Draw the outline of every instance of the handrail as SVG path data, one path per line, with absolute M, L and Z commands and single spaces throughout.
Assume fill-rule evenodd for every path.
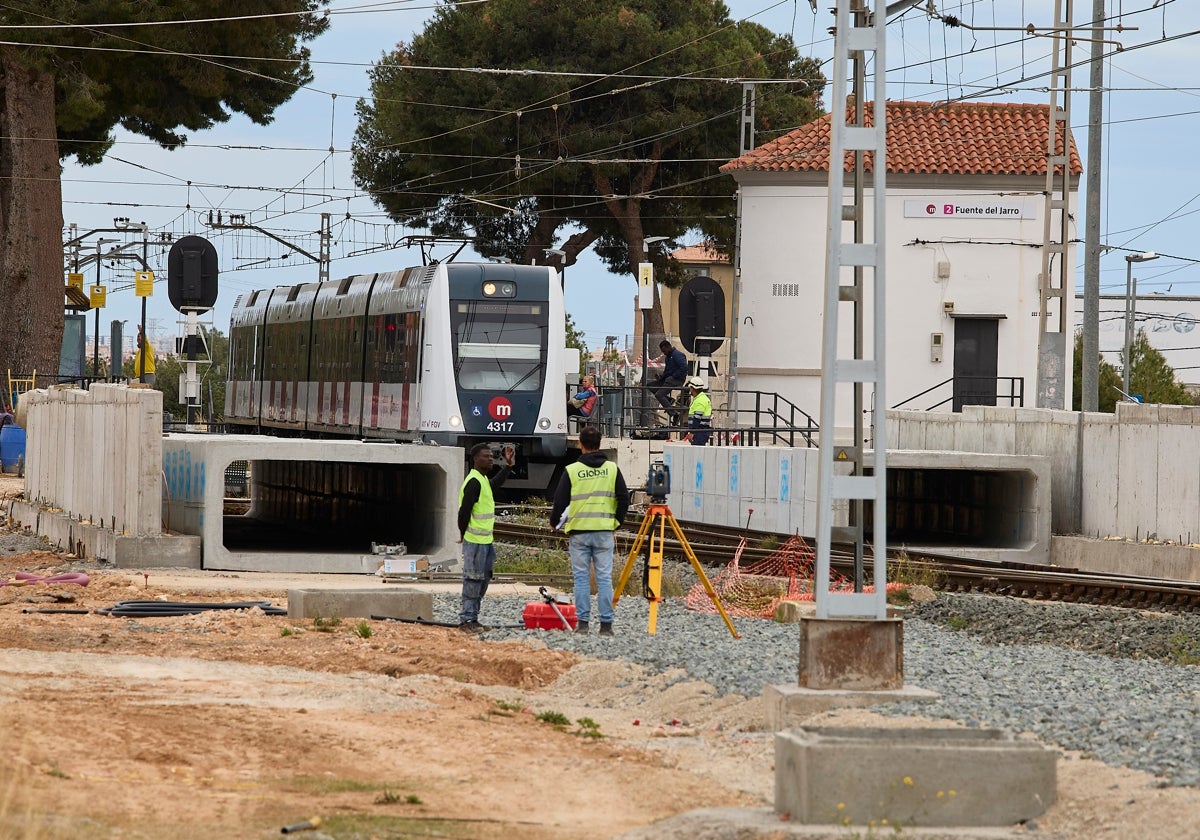
M 957 382 L 964 383 L 988 383 L 998 385 L 1003 382 L 1008 382 L 1007 394 L 997 387 L 994 393 L 971 394 L 953 393 L 948 397 L 924 409 L 926 411 L 934 410 L 954 401 L 956 396 L 962 399 L 991 399 L 992 403 L 980 403 L 964 402 L 964 404 L 985 404 L 998 405 L 1000 400 L 1006 400 L 1009 407 L 1024 407 L 1024 377 L 1016 376 L 999 376 L 995 377 L 977 376 L 957 376 L 943 381 L 892 406 L 892 410 L 898 409 L 948 384 Z

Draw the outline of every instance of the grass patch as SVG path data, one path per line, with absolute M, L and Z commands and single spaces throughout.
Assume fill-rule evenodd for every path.
M 313 620 L 313 625 L 314 629 L 320 632 L 332 632 L 341 625 L 342 621 L 339 617 L 335 616 L 330 617 L 316 616 Z
M 956 614 L 952 614 L 947 618 L 947 623 L 950 628 L 956 630 L 963 630 L 967 628 L 970 622 L 966 617 Z
M 1191 666 L 1200 665 L 1200 640 L 1193 639 L 1182 633 L 1176 633 L 1169 638 L 1169 649 L 1172 660 L 1179 666 Z
M 280 781 L 280 787 L 286 791 L 315 796 L 329 794 L 353 792 L 373 792 L 379 789 L 379 781 L 367 781 L 345 778 L 321 776 L 297 776 L 284 779 Z M 385 792 L 390 788 L 384 787 Z
M 528 547 L 507 549 L 497 558 L 494 569 L 496 574 L 559 575 L 570 575 L 571 571 L 569 555 L 566 549 L 556 545 L 552 547 Z
M 943 587 L 945 582 L 945 576 L 929 558 L 911 558 L 907 552 L 902 551 L 894 558 L 889 560 L 887 564 L 888 581 L 902 584 L 926 586 L 935 590 Z
M 556 727 L 565 727 L 570 725 L 570 720 L 564 714 L 554 711 L 545 711 L 535 716 L 537 720 L 550 724 Z
M 364 619 L 355 625 L 353 629 L 353 633 L 360 638 L 365 639 L 369 639 L 372 635 L 373 631 L 369 622 Z
M 281 628 L 280 633 L 280 637 L 289 637 L 294 635 L 298 635 L 298 631 L 290 627 L 286 626 Z
M 604 737 L 600 730 L 599 724 L 589 717 L 585 717 L 577 719 L 576 723 L 579 727 L 576 734 L 580 735 L 581 737 L 598 739 Z

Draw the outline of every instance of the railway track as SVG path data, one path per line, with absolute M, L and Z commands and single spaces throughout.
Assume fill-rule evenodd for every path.
M 907 554 L 905 561 L 911 569 L 934 572 L 941 581 L 939 588 L 953 592 L 1001 594 L 1031 600 L 1048 600 L 1149 609 L 1200 610 L 1200 583 L 1172 581 L 1061 568 L 1050 568 L 1028 564 L 974 560 L 922 552 L 916 557 Z M 685 535 L 699 562 L 708 567 L 723 567 L 732 560 L 736 547 L 745 532 L 734 528 L 680 523 Z M 546 526 L 521 524 L 503 516 L 497 518 L 495 532 L 498 539 L 525 544 L 553 545 L 566 549 L 567 535 L 550 532 Z M 747 544 L 742 552 L 741 564 L 745 567 L 769 556 L 788 539 L 787 535 L 754 534 L 757 544 Z M 632 517 L 616 533 L 616 555 L 618 559 L 629 553 L 641 518 Z M 853 576 L 853 553 L 848 545 L 834 545 L 831 550 L 831 567 L 847 577 Z M 668 529 L 663 548 L 667 555 L 682 558 L 682 549 Z M 899 559 L 904 549 L 889 550 L 889 559 Z M 870 580 L 872 563 L 867 559 L 863 576 Z

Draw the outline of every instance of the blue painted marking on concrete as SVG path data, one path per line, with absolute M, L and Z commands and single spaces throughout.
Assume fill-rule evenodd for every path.
M 786 458 L 782 458 L 780 462 L 780 479 L 779 498 L 781 502 L 785 502 L 789 500 L 790 490 L 790 460 Z
M 698 459 L 695 468 L 695 486 L 696 494 L 694 500 L 694 504 L 696 508 L 702 508 L 702 502 L 700 494 L 703 484 L 703 463 Z
M 730 495 L 734 497 L 738 496 L 739 472 L 739 460 L 740 456 L 737 452 L 730 455 L 729 486 Z

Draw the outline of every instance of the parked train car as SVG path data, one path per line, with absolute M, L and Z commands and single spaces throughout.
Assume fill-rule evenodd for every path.
M 509 483 L 523 489 L 545 490 L 567 447 L 565 317 L 563 294 L 556 272 L 550 267 L 452 262 L 397 271 L 256 291 L 238 298 L 232 313 L 225 418 L 230 431 L 413 441 L 470 447 L 478 442 L 516 445 L 519 467 Z

